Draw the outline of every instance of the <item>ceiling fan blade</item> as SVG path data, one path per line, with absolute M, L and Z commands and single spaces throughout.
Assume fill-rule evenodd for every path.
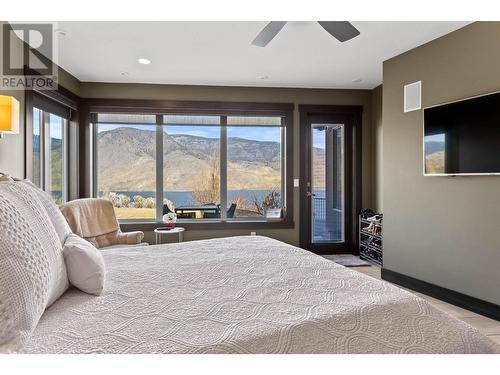
M 359 30 L 354 27 L 350 22 L 346 21 L 318 21 L 319 24 L 330 34 L 334 37 L 341 42 L 347 41 L 361 34 L 360 33 Z
M 253 45 L 261 47 L 265 47 L 280 31 L 285 25 L 287 21 L 273 21 L 268 23 L 252 42 Z

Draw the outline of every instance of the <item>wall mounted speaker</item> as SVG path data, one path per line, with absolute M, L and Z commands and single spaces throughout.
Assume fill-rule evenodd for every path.
M 417 110 L 421 109 L 421 80 L 404 86 L 404 112 L 408 112 Z

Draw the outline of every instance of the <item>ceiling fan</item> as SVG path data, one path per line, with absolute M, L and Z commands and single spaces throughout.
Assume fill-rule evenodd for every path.
M 341 42 L 347 41 L 359 35 L 360 33 L 349 21 L 317 21 L 327 32 Z M 287 22 L 285 21 L 270 21 L 263 29 L 252 42 L 253 45 L 261 47 L 265 47 L 281 30 Z

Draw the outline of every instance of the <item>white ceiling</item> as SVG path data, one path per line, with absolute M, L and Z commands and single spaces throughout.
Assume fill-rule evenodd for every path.
M 362 35 L 342 44 L 331 36 L 315 22 L 289 22 L 277 36 L 264 48 L 253 46 L 250 42 L 268 22 L 59 22 L 57 26 L 70 34 L 59 39 L 59 65 L 82 81 L 103 82 L 152 83 L 198 85 L 334 88 L 373 88 L 382 83 L 382 62 L 390 58 L 464 26 L 468 22 L 352 22 L 360 31 Z M 141 65 L 136 62 L 141 56 L 152 60 L 151 65 Z M 352 82 L 359 78 L 362 82 Z

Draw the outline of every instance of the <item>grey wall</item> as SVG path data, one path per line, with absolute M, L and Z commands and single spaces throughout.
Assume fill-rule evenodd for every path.
M 337 90 L 303 89 L 260 88 L 240 87 L 187 86 L 167 85 L 122 84 L 82 83 L 79 91 L 83 97 L 138 99 L 192 100 L 267 102 L 279 102 L 301 104 L 352 105 L 360 105 L 364 106 L 363 117 L 363 173 L 362 177 L 363 193 L 362 199 L 364 208 L 372 205 L 372 133 L 371 129 L 372 117 L 371 113 L 372 97 L 372 90 Z M 295 187 L 293 196 L 294 202 L 294 213 L 295 229 L 262 230 L 257 232 L 295 245 L 299 244 L 299 190 Z M 187 240 L 235 235 L 248 235 L 250 230 L 210 231 L 190 231 L 185 234 Z M 299 131 L 299 114 L 296 107 L 294 115 L 294 177 L 299 179 L 299 152 L 300 148 Z M 147 236 L 151 242 L 152 235 L 148 232 Z
M 371 153 L 372 157 L 372 203 L 373 209 L 377 212 L 383 212 L 383 181 L 382 177 L 383 175 L 382 170 L 383 152 L 382 154 L 383 146 L 382 144 L 383 140 L 383 122 L 382 111 L 383 86 L 381 85 L 372 90 L 372 142 L 373 152 Z
M 403 113 L 403 85 L 421 80 L 423 107 L 476 95 L 500 90 L 500 22 L 478 22 L 389 60 L 383 64 L 383 172 L 384 246 L 384 267 L 397 272 L 494 303 L 500 304 L 500 239 L 498 227 L 498 220 L 500 209 L 500 176 L 468 177 L 423 177 L 422 148 L 423 114 L 421 110 L 408 113 Z

